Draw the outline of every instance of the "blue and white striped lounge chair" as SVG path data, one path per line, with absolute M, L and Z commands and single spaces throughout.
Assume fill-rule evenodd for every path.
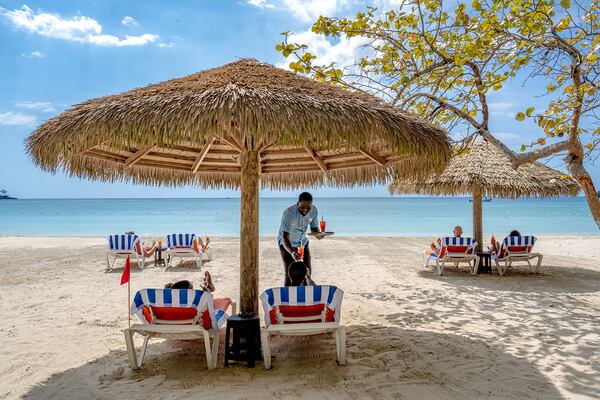
M 340 325 L 343 291 L 334 286 L 325 286 L 316 286 L 280 287 L 268 289 L 261 294 L 260 298 L 264 312 L 265 327 L 261 331 L 263 358 L 265 369 L 271 369 L 271 357 L 270 336 L 275 335 L 310 335 L 330 332 L 335 333 L 337 353 L 337 360 L 340 365 L 344 365 L 346 361 L 345 327 Z
M 503 239 L 499 248 L 498 254 L 495 254 L 491 257 L 494 259 L 499 275 L 504 275 L 509 267 L 511 267 L 513 262 L 526 262 L 528 265 L 531 272 L 538 273 L 542 263 L 543 255 L 539 253 L 532 252 L 533 247 L 538 239 L 534 236 L 508 236 Z M 535 267 L 529 262 L 533 259 L 538 259 Z
M 129 258 L 133 261 L 135 260 L 140 268 L 144 269 L 145 260 L 142 243 L 137 235 L 133 234 L 115 234 L 108 237 L 108 247 L 106 253 L 107 270 L 111 270 L 114 266 L 115 262 L 117 258 Z M 112 257 L 112 264 L 110 261 L 110 257 Z
M 217 364 L 220 330 L 225 326 L 228 315 L 226 311 L 231 305 L 232 313 L 236 312 L 234 302 L 227 298 L 214 299 L 210 292 L 200 290 L 176 289 L 142 289 L 135 294 L 130 310 L 131 315 L 137 315 L 142 322 L 124 330 L 126 344 L 131 368 L 136 369 L 142 365 L 149 338 L 184 339 L 195 339 L 204 338 L 208 369 L 214 369 Z M 135 350 L 133 338 L 135 333 L 145 336 L 138 362 L 138 358 Z
M 423 266 L 428 267 L 431 260 L 435 261 L 436 271 L 438 275 L 443 275 L 443 270 L 446 263 L 451 262 L 458 268 L 459 263 L 468 263 L 472 275 L 477 275 L 479 259 L 475 254 L 476 241 L 469 237 L 443 237 L 440 239 L 441 245 L 440 252 L 439 254 L 424 252 L 425 261 Z
M 194 258 L 198 268 L 201 268 L 202 252 L 200 248 L 198 240 L 195 234 L 191 233 L 175 233 L 167 236 L 166 264 L 166 268 L 170 267 L 174 258 L 176 257 L 185 258 Z

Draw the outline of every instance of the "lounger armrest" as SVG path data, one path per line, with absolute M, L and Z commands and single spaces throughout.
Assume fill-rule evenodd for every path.
M 322 323 L 318 322 L 319 323 L 306 323 L 284 324 L 273 324 L 265 328 L 265 329 L 271 333 L 282 332 L 300 332 L 304 331 L 311 332 L 322 330 L 322 331 L 338 329 L 340 327 L 339 323 L 335 322 L 326 322 Z
M 182 333 L 197 332 L 201 332 L 205 330 L 202 325 L 196 324 L 175 325 L 169 324 L 146 324 L 148 325 L 140 324 L 134 324 L 127 330 L 138 332 L 144 332 L 162 334 L 173 334 Z

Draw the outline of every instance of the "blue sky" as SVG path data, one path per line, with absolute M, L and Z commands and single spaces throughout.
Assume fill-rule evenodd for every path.
M 348 0 L 215 0 L 170 2 L 151 0 L 140 2 L 110 1 L 12 1 L 0 0 L 0 135 L 2 146 L 0 158 L 0 187 L 21 198 L 112 197 L 207 197 L 238 196 L 236 191 L 206 190 L 190 187 L 175 189 L 92 182 L 59 174 L 51 175 L 36 168 L 24 153 L 24 139 L 37 125 L 72 105 L 87 99 L 119 92 L 191 73 L 248 56 L 283 66 L 284 60 L 273 48 L 281 39 L 280 32 L 291 31 L 317 48 L 317 53 L 327 59 L 347 59 L 353 57 L 353 50 L 345 43 L 332 43 L 315 37 L 307 31 L 319 14 L 340 16 L 353 14 L 364 2 Z M 524 140 L 536 138 L 539 133 L 534 126 L 516 122 L 513 114 L 538 101 L 524 94 L 520 85 L 514 84 L 495 95 L 491 106 L 493 113 L 492 130 L 512 148 L 517 149 Z M 384 186 L 348 189 L 327 188 L 312 190 L 317 196 L 359 196 L 388 195 Z M 595 182 L 600 181 L 600 166 L 589 166 Z M 394 1 L 376 0 L 375 5 L 387 7 Z M 267 196 L 289 196 L 283 192 L 266 192 Z

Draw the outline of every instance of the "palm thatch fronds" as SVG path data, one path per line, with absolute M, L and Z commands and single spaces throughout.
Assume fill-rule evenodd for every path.
M 318 82 L 254 60 L 244 59 L 227 65 L 115 95 L 90 100 L 75 106 L 43 124 L 27 140 L 27 150 L 35 162 L 44 169 L 53 172 L 62 169 L 75 176 L 102 180 L 169 185 L 195 184 L 204 187 L 238 187 L 240 180 L 239 155 L 248 151 L 256 151 L 260 154 L 262 185 L 273 188 L 287 188 L 317 184 L 348 185 L 385 182 L 390 176 L 423 176 L 442 169 L 451 157 L 449 142 L 444 130 L 387 104 L 375 97 Z
M 470 194 L 481 191 L 482 196 L 511 198 L 524 197 L 552 197 L 568 195 L 573 196 L 579 192 L 580 188 L 577 182 L 571 177 L 559 171 L 546 166 L 538 162 L 521 165 L 516 170 L 512 166 L 507 156 L 498 148 L 485 140 L 480 140 L 472 143 L 467 149 L 466 154 L 458 155 L 452 158 L 444 171 L 440 174 L 435 174 L 423 179 L 410 179 L 398 178 L 389 185 L 389 192 L 394 193 L 410 193 L 432 195 L 453 195 Z

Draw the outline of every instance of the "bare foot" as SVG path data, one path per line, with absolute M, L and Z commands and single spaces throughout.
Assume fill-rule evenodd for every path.
M 212 282 L 212 278 L 209 272 L 207 271 L 205 272 L 204 283 L 204 287 L 211 293 L 215 291 L 215 288 Z

